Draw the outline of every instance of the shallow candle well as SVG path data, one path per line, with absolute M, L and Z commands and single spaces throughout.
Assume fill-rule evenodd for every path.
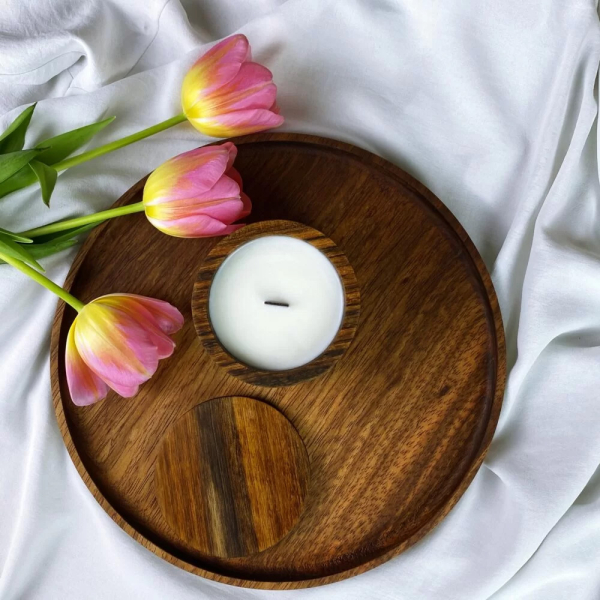
M 360 294 L 355 274 L 344 253 L 324 234 L 312 228 L 295 222 L 278 220 L 261 222 L 246 226 L 217 243 L 207 256 L 199 271 L 193 294 L 192 310 L 196 331 L 208 353 L 231 374 L 255 385 L 270 386 L 290 385 L 316 377 L 330 368 L 344 353 L 353 339 L 359 319 L 360 307 Z

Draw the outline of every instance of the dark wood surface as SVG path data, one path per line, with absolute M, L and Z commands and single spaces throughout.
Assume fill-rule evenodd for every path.
M 235 140 L 240 150 L 236 162 L 254 206 L 250 221 L 282 219 L 303 223 L 325 233 L 345 253 L 355 272 L 361 291 L 361 323 L 349 348 L 330 370 L 313 380 L 286 387 L 256 387 L 230 375 L 210 358 L 195 332 L 190 309 L 192 290 L 201 263 L 218 240 L 186 240 L 171 238 L 155 230 L 140 214 L 108 221 L 90 234 L 74 263 L 65 285 L 84 302 L 105 293 L 130 292 L 166 299 L 182 310 L 187 322 L 176 336 L 177 348 L 135 398 L 126 400 L 113 395 L 92 407 L 76 407 L 70 402 L 64 374 L 64 346 L 73 311 L 59 302 L 52 334 L 51 374 L 56 413 L 65 444 L 83 480 L 106 511 L 130 535 L 159 556 L 187 570 L 221 582 L 257 588 L 290 589 L 326 584 L 355 575 L 386 561 L 419 540 L 451 510 L 479 468 L 496 426 L 502 401 L 505 375 L 503 330 L 495 293 L 483 262 L 463 229 L 435 195 L 401 170 L 364 150 L 330 140 L 295 134 L 262 134 Z M 154 477 L 159 443 L 174 422 L 200 402 L 223 396 L 250 396 L 275 406 L 291 421 L 304 441 L 310 461 L 310 483 L 303 511 L 295 527 L 279 543 L 253 556 L 233 558 L 208 557 L 176 534 L 166 522 L 157 500 Z M 142 180 L 115 204 L 121 205 L 141 199 Z
M 289 221 L 270 220 L 251 224 L 218 242 L 208 254 L 199 271 L 192 298 L 192 313 L 196 330 L 205 348 L 215 361 L 233 375 L 251 384 L 270 387 L 295 384 L 320 376 L 331 367 L 344 353 L 354 338 L 360 315 L 360 293 L 355 274 L 345 255 L 332 240 L 319 231 L 305 225 Z M 217 338 L 210 324 L 208 305 L 208 299 L 213 278 L 224 260 L 234 251 L 247 242 L 269 235 L 284 235 L 305 241 L 321 251 L 329 259 L 339 275 L 344 291 L 345 306 L 344 315 L 339 331 L 326 350 L 319 356 L 305 365 L 287 371 L 270 371 L 258 369 L 241 363 L 225 350 Z
M 204 402 L 186 413 L 175 422 L 161 440 L 155 470 L 155 487 L 157 499 L 165 519 L 178 536 L 208 556 L 237 557 L 257 553 L 275 544 L 293 527 L 301 513 L 309 482 L 309 461 L 303 442 L 291 423 L 277 410 L 266 403 L 243 397 L 227 397 Z

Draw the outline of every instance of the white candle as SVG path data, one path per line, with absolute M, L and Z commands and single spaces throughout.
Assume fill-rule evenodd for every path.
M 337 272 L 325 255 L 308 243 L 292 237 L 274 235 L 256 239 L 241 246 L 226 258 L 214 276 L 209 295 L 209 317 L 216 336 L 229 353 L 242 363 L 264 370 L 276 371 L 293 369 L 309 362 L 323 353 L 337 334 L 342 321 L 344 310 L 344 294 L 342 284 Z

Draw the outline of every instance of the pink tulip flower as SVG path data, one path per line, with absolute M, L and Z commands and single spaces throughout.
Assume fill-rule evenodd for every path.
M 282 124 L 284 120 L 278 113 L 276 102 L 277 89 L 272 79 L 272 73 L 265 67 L 257 63 L 251 62 L 251 52 L 248 40 L 244 35 L 237 34 L 227 38 L 214 46 L 195 63 L 187 74 L 183 82 L 181 96 L 183 111 L 190 123 L 204 135 L 222 138 L 238 136 L 273 128 Z
M 175 307 L 164 301 L 132 294 L 109 294 L 96 299 L 81 308 L 69 331 L 66 347 L 66 369 L 67 381 L 72 401 L 79 406 L 88 405 L 105 398 L 110 388 L 123 397 L 133 397 L 138 391 L 139 385 L 149 380 L 156 370 L 159 360 L 171 355 L 176 345 L 169 336 L 180 329 L 183 324 L 183 316 Z
M 232 224 L 250 213 L 251 205 L 250 199 L 241 191 L 242 183 L 240 175 L 232 166 L 237 153 L 236 147 L 230 141 L 218 146 L 208 146 L 186 152 L 167 161 L 152 173 L 145 184 L 143 195 L 143 203 L 146 215 L 150 222 L 161 231 L 173 236 L 186 238 L 209 237 L 228 234 L 243 226 L 243 224 Z

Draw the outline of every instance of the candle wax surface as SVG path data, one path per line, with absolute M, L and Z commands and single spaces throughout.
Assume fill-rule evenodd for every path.
M 342 321 L 344 310 L 344 293 L 342 283 L 337 272 L 325 255 L 308 243 L 292 237 L 274 235 L 256 239 L 241 246 L 227 257 L 215 274 L 209 293 L 209 316 L 215 335 L 228 352 L 241 362 L 259 369 L 276 371 L 293 369 L 309 362 L 323 353 L 337 334 Z

